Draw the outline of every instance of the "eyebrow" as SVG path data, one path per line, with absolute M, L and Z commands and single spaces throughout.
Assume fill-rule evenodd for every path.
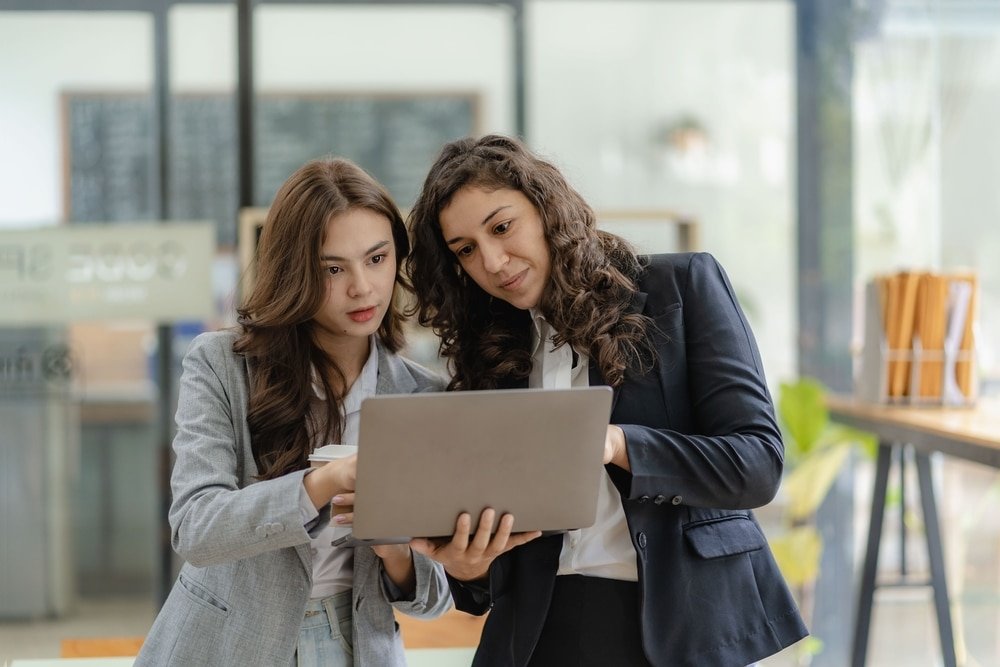
M 389 242 L 388 240 L 383 240 L 365 251 L 362 256 L 367 256 L 386 246 L 388 246 Z M 321 255 L 321 261 L 346 261 L 348 258 L 332 255 Z
M 504 209 L 512 207 L 510 205 L 501 205 L 488 214 L 479 225 L 485 225 L 498 213 Z M 455 237 L 449 240 L 446 240 L 446 245 L 449 246 L 461 240 L 464 237 Z

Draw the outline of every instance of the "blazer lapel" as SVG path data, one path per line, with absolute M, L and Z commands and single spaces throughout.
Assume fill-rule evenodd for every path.
M 413 393 L 417 390 L 418 386 L 412 375 L 399 357 L 388 352 L 383 346 L 380 340 L 377 340 L 378 360 L 378 377 L 376 387 L 376 394 L 392 394 Z

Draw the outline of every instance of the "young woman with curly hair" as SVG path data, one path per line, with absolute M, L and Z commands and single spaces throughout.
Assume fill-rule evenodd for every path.
M 475 529 L 468 513 L 460 515 L 451 541 L 415 540 L 412 547 L 444 564 L 458 608 L 475 614 L 490 611 L 474 662 L 476 666 L 577 665 L 728 667 L 750 664 L 800 639 L 807 633 L 751 509 L 769 502 L 777 490 L 783 466 L 783 447 L 756 345 L 724 271 L 710 255 L 688 253 L 638 257 L 624 240 L 596 228 L 593 211 L 553 165 L 536 156 L 515 139 L 495 135 L 448 143 L 431 169 L 410 216 L 413 250 L 407 262 L 418 299 L 418 319 L 441 335 L 441 352 L 453 371 L 452 390 L 528 387 L 561 388 L 607 384 L 615 390 L 605 447 L 605 469 L 594 526 L 562 535 L 512 534 L 513 517 L 505 514 L 492 537 L 493 509 L 484 510 Z
M 371 394 L 416 392 L 443 389 L 443 382 L 429 371 L 395 354 L 402 346 L 401 314 L 393 296 L 404 284 L 399 270 L 410 246 L 400 214 L 383 187 L 355 164 L 338 159 L 313 161 L 298 169 L 280 188 L 270 208 L 258 246 L 256 283 L 241 309 L 238 329 L 200 335 L 185 355 L 178 402 L 170 518 L 173 546 L 186 561 L 138 656 L 136 665 L 406 665 L 392 609 L 433 618 L 452 604 L 441 566 L 403 545 L 349 548 L 331 547 L 330 505 L 352 506 L 357 456 L 335 460 L 318 469 L 309 469 L 308 456 L 315 447 L 330 443 L 357 444 L 360 402 Z

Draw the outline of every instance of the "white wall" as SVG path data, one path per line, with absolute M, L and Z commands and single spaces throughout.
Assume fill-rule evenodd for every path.
M 493 7 L 444 8 L 440 7 L 407 8 L 393 7 L 288 7 L 263 5 L 256 11 L 256 82 L 260 90 L 323 90 L 338 89 L 372 91 L 470 90 L 483 97 L 481 127 L 483 131 L 513 131 L 512 62 L 511 23 L 509 11 Z
M 792 3 L 589 1 L 542 1 L 529 3 L 529 131 L 533 144 L 558 162 L 594 208 L 667 208 L 695 217 L 701 222 L 701 249 L 714 253 L 726 267 L 752 322 L 771 384 L 796 374 L 794 183 L 794 16 Z M 698 118 L 708 133 L 708 146 L 683 158 L 671 152 L 662 137 L 663 127 L 684 114 Z
M 0 12 L 0 227 L 55 223 L 63 218 L 62 144 L 60 94 L 68 90 L 146 90 L 152 83 L 152 23 L 147 15 L 119 12 L 96 15 L 92 13 Z
M 217 5 L 176 5 L 170 9 L 168 17 L 170 88 L 174 90 L 194 92 L 235 92 L 237 79 L 237 51 L 236 36 L 237 14 L 235 6 Z

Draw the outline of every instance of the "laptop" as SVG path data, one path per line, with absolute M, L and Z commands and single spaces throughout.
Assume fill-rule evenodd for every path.
M 482 510 L 489 507 L 497 511 L 493 532 L 505 512 L 515 516 L 514 532 L 539 530 L 548 533 L 588 527 L 595 522 L 598 493 L 604 471 L 602 460 L 612 397 L 610 386 L 558 390 L 528 389 L 451 392 L 372 396 L 361 403 L 354 519 L 351 534 L 333 540 L 337 546 L 407 542 L 412 537 L 446 537 L 452 535 L 460 512 L 471 513 L 474 530 Z

